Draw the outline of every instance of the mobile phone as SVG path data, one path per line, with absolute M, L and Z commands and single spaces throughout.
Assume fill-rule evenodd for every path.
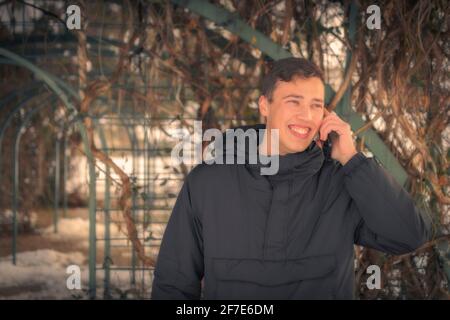
M 326 160 L 332 160 L 331 155 L 333 142 L 338 138 L 338 134 L 334 131 L 331 131 L 328 135 L 326 140 L 324 141 L 323 145 L 323 149 L 324 155 Z
M 323 142 L 322 147 L 323 153 L 324 151 L 325 160 L 332 160 L 331 155 L 332 151 L 332 147 L 333 143 L 339 136 L 335 131 L 331 131 L 328 135 L 326 140 Z M 326 106 L 327 111 L 328 110 L 328 106 Z M 324 113 L 324 117 L 325 119 L 325 115 Z

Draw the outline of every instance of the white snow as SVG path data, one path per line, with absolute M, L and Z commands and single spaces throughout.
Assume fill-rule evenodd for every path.
M 40 250 L 17 253 L 17 265 L 11 264 L 11 256 L 0 258 L 0 299 L 88 299 L 87 291 L 88 285 L 88 274 L 89 276 L 87 261 L 83 254 L 79 252 L 60 253 L 54 250 Z M 119 292 L 113 288 L 119 288 L 123 291 L 130 290 L 130 272 L 124 271 L 117 271 L 111 270 L 111 292 L 114 298 L 119 298 Z M 66 272 L 68 266 L 75 265 L 80 267 L 81 290 L 69 290 L 67 287 L 67 279 L 71 274 Z M 98 271 L 96 275 L 97 287 L 97 297 L 101 299 L 103 296 L 103 273 Z M 141 281 L 140 275 L 138 272 L 136 278 L 137 284 Z M 150 280 L 150 275 L 145 278 L 147 285 Z M 127 298 L 133 297 L 130 293 Z M 149 291 L 146 296 L 149 297 L 150 293 Z
M 11 264 L 11 256 L 5 257 L 0 259 L 0 299 L 68 299 L 72 298 L 73 291 L 67 289 L 66 284 L 66 280 L 69 275 L 66 272 L 67 266 L 74 264 L 80 266 L 81 272 L 81 283 L 87 283 L 87 270 L 85 258 L 82 253 L 78 252 L 63 253 L 52 250 L 47 249 L 17 253 L 17 265 Z
M 44 237 L 56 241 L 71 241 L 75 244 L 81 244 L 82 247 L 74 245 L 72 250 L 80 250 L 71 252 L 61 252 L 49 249 L 21 252 L 17 253 L 17 265 L 13 265 L 10 256 L 0 258 L 0 299 L 87 299 L 88 277 L 88 261 L 87 256 L 89 225 L 89 221 L 80 217 L 60 219 L 58 225 L 58 233 L 54 233 L 53 225 L 37 231 Z M 128 298 L 133 298 L 130 282 L 130 271 L 123 271 L 111 270 L 110 274 L 111 284 L 111 292 L 115 298 L 119 298 L 120 292 L 129 291 Z M 81 273 L 81 290 L 69 290 L 66 285 L 67 278 L 71 275 L 66 272 L 68 265 L 79 265 Z M 102 271 L 97 271 L 97 297 L 102 299 L 104 275 Z M 125 234 L 113 222 L 110 226 L 111 237 L 120 238 L 125 238 Z M 96 221 L 97 237 L 104 236 L 104 224 Z M 138 287 L 142 280 L 141 272 L 136 272 L 136 283 Z M 114 240 L 114 244 L 130 244 L 128 240 Z M 144 281 L 148 289 L 151 274 L 146 274 Z M 127 256 L 128 252 L 124 250 L 123 255 Z M 141 226 L 138 231 L 143 231 Z M 143 297 L 138 295 L 134 297 Z

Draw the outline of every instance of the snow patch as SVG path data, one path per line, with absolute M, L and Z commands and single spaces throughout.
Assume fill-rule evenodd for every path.
M 87 268 L 85 265 L 85 257 L 79 252 L 63 253 L 47 249 L 40 250 L 17 253 L 17 265 L 11 264 L 11 256 L 0 259 L 0 299 L 66 299 L 73 298 L 72 291 L 67 289 L 66 284 L 66 280 L 68 276 L 65 269 L 70 265 L 75 264 L 80 266 L 81 272 L 81 283 L 87 283 Z

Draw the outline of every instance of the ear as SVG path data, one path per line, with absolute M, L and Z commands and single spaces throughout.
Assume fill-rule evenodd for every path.
M 264 95 L 261 95 L 259 98 L 258 102 L 259 110 L 262 116 L 267 117 L 269 112 L 268 100 L 267 99 Z

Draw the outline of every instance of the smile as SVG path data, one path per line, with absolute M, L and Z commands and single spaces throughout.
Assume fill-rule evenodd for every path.
M 293 135 L 298 138 L 303 138 L 303 139 L 308 137 L 311 130 L 311 128 L 307 127 L 300 126 L 296 125 L 288 125 L 288 127 Z

